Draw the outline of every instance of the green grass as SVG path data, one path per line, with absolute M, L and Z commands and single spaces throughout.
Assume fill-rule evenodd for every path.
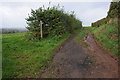
M 98 27 L 94 27 L 93 26 L 92 31 L 94 35 L 97 39 L 98 41 L 104 48 L 112 53 L 112 55 L 119 57 L 120 57 L 120 55 L 118 55 L 118 28 L 116 24 L 105 24 L 105 25 Z
M 76 41 L 81 45 L 85 47 L 89 46 L 87 44 L 87 42 L 86 44 L 83 40 L 85 36 L 86 35 L 87 35 L 89 31 L 91 28 L 92 27 L 84 27 L 80 30 L 79 31 L 77 36 L 74 40 Z
M 70 34 L 66 34 L 61 36 L 49 37 L 43 39 L 39 41 L 30 41 L 26 40 L 24 35 L 27 33 L 14 33 L 12 34 L 3 34 L 2 37 L 3 35 L 2 50 L 3 50 L 2 55 L 3 61 L 2 59 L 3 67 L 3 78 L 16 78 L 14 77 L 19 78 L 36 78 L 40 77 L 40 75 L 44 70 L 45 66 L 50 64 L 51 60 L 54 54 L 53 53 L 53 49 L 54 49 L 58 46 L 65 40 L 70 36 Z
M 0 62 L 1 60 L 0 67 L 0 80 L 2 77 L 2 34 L 0 34 Z
M 80 40 L 84 38 L 87 33 L 88 35 L 88 33 L 91 28 L 92 27 L 83 27 L 79 32 L 77 36 L 74 40 Z

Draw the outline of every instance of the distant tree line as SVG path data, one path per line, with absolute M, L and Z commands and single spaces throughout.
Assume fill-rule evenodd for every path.
M 16 29 L 12 28 L 14 29 L 10 28 L 11 29 L 7 28 L 2 28 L 4 29 L 0 29 L 0 33 L 11 33 L 24 32 L 28 32 L 28 30 L 24 29 Z
M 82 26 L 82 22 L 80 20 L 76 19 L 74 12 L 72 12 L 69 14 L 70 13 L 65 13 L 64 9 L 62 8 L 58 5 L 56 6 L 50 7 L 50 6 L 46 8 L 44 6 L 39 8 L 40 9 L 33 10 L 32 8 L 31 12 L 31 16 L 30 14 L 28 18 L 26 18 L 28 26 L 27 25 L 27 29 L 30 31 L 29 35 L 30 33 L 30 38 L 34 39 L 38 39 L 42 38 L 39 36 L 41 35 L 40 30 L 40 21 L 44 22 L 43 23 L 42 27 L 43 26 L 42 30 L 43 28 L 43 37 L 53 36 L 58 35 L 69 33 L 73 33 L 76 30 L 81 28 Z

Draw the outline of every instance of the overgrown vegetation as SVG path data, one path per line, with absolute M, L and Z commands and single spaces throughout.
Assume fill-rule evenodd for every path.
M 104 19 L 99 20 L 96 22 L 92 23 L 92 26 L 95 27 L 100 27 L 102 25 L 107 24 L 108 19 L 106 18 L 102 18 Z
M 119 34 L 118 31 L 119 26 L 117 25 L 119 25 L 118 20 L 119 22 L 119 15 L 120 17 L 119 13 L 118 15 L 120 8 L 119 4 L 120 6 L 120 1 L 118 2 L 111 2 L 109 12 L 108 10 L 108 14 L 107 17 L 95 22 L 96 23 L 92 23 L 92 27 L 95 27 L 91 29 L 93 30 L 92 31 L 96 38 L 97 38 L 98 42 L 100 42 L 103 46 L 105 48 L 111 52 L 112 54 L 113 52 L 113 55 L 117 56 L 119 59 L 120 57 L 118 50 L 118 39 L 120 39 L 120 37 L 117 35 Z
M 43 37 L 45 37 L 59 35 L 67 33 L 71 33 L 78 29 L 79 28 L 83 27 L 82 26 L 82 22 L 77 19 L 76 18 L 74 12 L 72 12 L 69 14 L 70 13 L 65 13 L 65 11 L 58 5 L 59 6 L 47 7 L 49 8 L 44 8 L 44 6 L 39 8 L 40 9 L 32 10 L 31 11 L 31 16 L 30 14 L 28 18 L 26 18 L 28 26 L 27 28 L 30 32 L 30 38 L 35 39 L 40 39 L 40 34 L 41 36 L 40 29 L 40 21 L 44 22 L 43 23 Z
M 91 28 L 92 27 L 83 27 L 79 32 L 77 35 L 77 36 L 74 40 L 76 41 L 81 45 L 85 47 L 89 46 L 88 45 L 85 41 L 84 43 L 84 38 L 88 33 Z
M 24 35 L 27 33 L 16 33 L 12 34 L 13 33 L 9 34 L 3 34 L 2 51 L 3 49 L 2 56 L 2 66 L 4 66 L 2 70 L 3 73 L 2 74 L 3 76 L 1 77 L 6 78 L 35 78 L 39 78 L 41 73 L 43 72 L 46 65 L 50 64 L 50 60 L 51 60 L 54 54 L 53 53 L 53 49 L 54 49 L 58 46 L 71 35 L 69 34 L 61 35 L 52 37 L 48 37 L 40 40 L 41 41 L 28 41 L 24 39 Z
M 94 35 L 97 39 L 100 44 L 107 50 L 112 53 L 114 53 L 112 55 L 119 57 L 120 57 L 120 56 L 118 52 L 118 26 L 115 24 L 106 24 L 104 25 L 103 25 L 99 27 L 94 27 L 93 26 L 92 31 Z
M 77 40 L 78 40 L 78 41 L 83 39 L 88 33 L 91 28 L 92 27 L 83 27 L 79 32 L 76 38 L 74 39 Z
M 118 24 L 119 19 L 120 15 L 119 13 L 120 9 L 120 1 L 118 2 L 111 2 L 109 12 L 108 10 L 108 14 L 107 17 L 104 18 L 93 23 L 92 22 L 92 27 L 99 27 L 105 24 Z
M 120 8 L 120 1 L 118 2 L 111 2 L 109 11 L 108 12 L 108 16 L 106 17 L 111 18 L 115 18 L 119 16 L 120 16 L 119 12 Z

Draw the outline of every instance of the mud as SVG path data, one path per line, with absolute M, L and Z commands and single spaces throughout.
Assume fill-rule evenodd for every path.
M 110 56 L 109 57 L 109 53 L 100 47 L 96 42 L 91 33 L 89 33 L 86 37 L 84 41 L 89 45 L 89 46 L 85 48 L 77 42 L 73 40 L 76 36 L 76 35 L 71 36 L 68 40 L 64 42 L 64 43 L 56 54 L 53 59 L 51 66 L 50 65 L 42 75 L 41 77 L 44 78 L 117 78 L 118 76 L 118 64 L 116 60 Z
M 118 60 L 116 60 L 113 56 L 109 55 L 112 54 L 102 48 L 99 44 L 96 43 L 96 40 L 90 32 L 89 33 L 87 37 L 86 42 L 88 43 L 89 47 L 88 47 L 94 57 L 95 60 L 93 61 L 95 61 L 94 66 L 91 67 L 93 67 L 92 72 L 93 74 L 89 77 L 100 78 L 117 78 L 118 76 Z

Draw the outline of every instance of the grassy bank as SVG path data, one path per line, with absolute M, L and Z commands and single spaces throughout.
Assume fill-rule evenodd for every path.
M 94 27 L 93 26 L 92 31 L 94 35 L 97 39 L 100 44 L 107 50 L 112 53 L 112 55 L 119 57 L 120 57 L 120 55 L 118 55 L 118 28 L 116 24 L 107 24 L 103 25 L 99 27 Z
M 3 34 L 2 51 L 3 49 L 3 60 L 2 62 L 4 67 L 3 68 L 3 78 L 11 78 L 15 77 L 20 78 L 33 78 L 37 77 L 36 78 L 40 77 L 41 72 L 43 72 L 43 71 L 45 67 L 45 66 L 49 64 L 51 59 L 52 59 L 53 53 L 53 49 L 58 46 L 71 35 L 69 34 L 67 34 L 60 36 L 51 37 L 45 38 L 39 41 L 28 41 L 26 40 L 24 35 L 27 33 L 14 33 L 12 34 Z

